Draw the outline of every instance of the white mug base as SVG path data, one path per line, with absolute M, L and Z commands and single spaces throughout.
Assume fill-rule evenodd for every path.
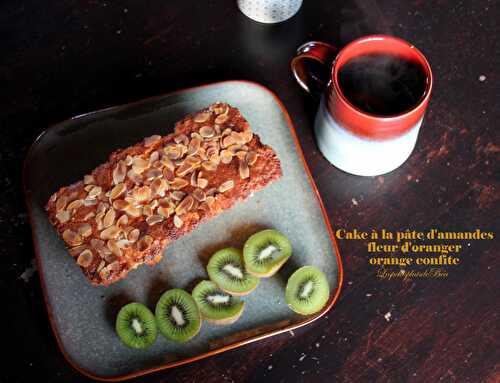
M 318 146 L 325 158 L 336 167 L 348 173 L 363 176 L 374 176 L 384 174 L 396 169 L 406 161 L 411 154 L 415 146 L 422 119 L 410 130 L 402 135 L 392 139 L 372 140 L 356 136 L 338 124 L 327 111 L 322 97 L 319 109 L 316 116 L 314 129 Z

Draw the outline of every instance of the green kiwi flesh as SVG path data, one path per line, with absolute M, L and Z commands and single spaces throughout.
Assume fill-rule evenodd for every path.
M 269 277 L 275 274 L 288 259 L 292 254 L 292 247 L 288 238 L 278 231 L 272 229 L 268 229 L 256 233 L 249 237 L 244 246 L 243 251 L 244 262 L 247 271 L 251 274 L 258 277 Z
M 192 296 L 182 289 L 172 289 L 167 291 L 162 295 L 157 303 L 155 312 L 158 328 L 163 336 L 168 339 L 177 342 L 185 342 L 192 338 L 199 332 L 201 325 L 201 315 L 197 305 Z
M 149 347 L 155 342 L 157 335 L 157 328 L 155 316 L 153 314 L 147 307 L 139 303 L 129 303 L 121 308 L 117 316 L 115 327 L 117 333 L 122 342 L 130 348 L 139 349 L 143 349 Z
M 218 251 L 214 254 L 213 254 L 208 263 L 207 270 L 209 277 L 220 289 L 230 294 L 239 296 L 248 294 L 256 288 L 259 282 L 259 279 L 249 274 L 245 269 L 241 251 L 235 248 L 227 248 Z
M 219 325 L 224 325 L 233 323 L 239 319 L 243 311 L 245 303 L 239 299 L 220 289 L 214 282 L 205 280 L 197 284 L 193 290 L 192 295 L 197 304 L 204 319 L 211 323 Z
M 287 283 L 286 290 L 286 302 L 293 311 L 303 315 L 309 315 L 319 312 L 325 305 L 329 299 L 329 283 L 324 273 L 318 269 L 312 266 L 304 266 L 295 271 L 290 277 Z

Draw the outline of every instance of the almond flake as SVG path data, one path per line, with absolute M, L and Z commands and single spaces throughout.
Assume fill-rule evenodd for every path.
M 93 259 L 93 254 L 91 250 L 87 249 L 80 253 L 77 260 L 77 264 L 81 266 L 82 267 L 87 268 L 92 263 Z
M 197 185 L 198 171 L 195 170 L 191 175 L 190 182 L 191 186 L 196 187 Z
M 142 216 L 142 208 L 129 205 L 127 209 L 125 209 L 125 212 L 132 217 L 133 217 L 137 218 Z
M 205 201 L 206 197 L 206 195 L 204 191 L 202 189 L 198 188 L 194 190 L 192 194 L 194 198 L 200 202 L 201 202 Z
M 111 199 L 115 199 L 122 195 L 126 190 L 126 186 L 125 183 L 119 183 L 114 186 L 110 193 L 109 198 Z
M 166 218 L 167 218 L 172 214 L 173 210 L 173 209 L 169 207 L 160 206 L 157 210 L 158 214 Z
M 95 184 L 95 180 L 93 176 L 94 175 L 85 175 L 84 178 L 84 185 Z
M 147 147 L 153 146 L 156 143 L 161 139 L 161 136 L 159 135 L 153 135 L 149 137 L 146 137 L 144 140 L 144 146 Z
M 170 183 L 170 187 L 175 190 L 178 190 L 183 188 L 189 185 L 189 182 L 186 180 L 182 178 L 177 177 Z
M 142 213 L 147 217 L 149 217 L 153 215 L 153 208 L 149 205 L 145 205 L 143 208 Z
M 116 226 L 113 225 L 103 230 L 100 234 L 100 238 L 104 240 L 107 240 L 117 238 L 120 233 L 121 229 Z
M 86 199 L 84 200 L 83 201 L 83 205 L 89 207 L 87 206 L 92 206 L 97 204 L 97 201 L 94 199 Z
M 110 251 L 115 255 L 120 258 L 123 254 L 121 248 L 117 245 L 117 241 L 111 239 L 107 241 L 107 246 Z
M 118 228 L 123 228 L 128 224 L 128 220 L 129 220 L 127 215 L 126 214 L 122 214 L 124 215 L 120 216 L 116 222 L 116 226 L 120 227 Z
M 189 139 L 185 134 L 181 134 L 174 137 L 174 142 L 178 144 L 188 145 L 189 141 Z
M 234 186 L 234 182 L 233 180 L 229 180 L 223 183 L 219 186 L 218 191 L 221 193 L 223 193 L 233 188 Z
M 176 214 L 173 219 L 174 226 L 177 228 L 181 228 L 183 224 L 183 222 L 181 218 L 179 218 Z
M 239 132 L 233 131 L 231 134 L 236 144 L 240 145 L 244 145 L 246 143 L 245 138 L 243 134 Z
M 225 148 L 229 147 L 231 145 L 235 144 L 235 140 L 234 139 L 231 135 L 227 135 L 222 139 L 221 144 L 222 147 Z
M 78 245 L 80 246 L 73 247 L 68 249 L 69 252 L 72 257 L 76 257 L 77 256 L 83 251 L 87 248 L 86 247 L 85 245 Z
M 202 163 L 202 167 L 207 171 L 215 171 L 217 168 L 217 164 L 215 162 L 211 161 L 206 161 Z
M 176 174 L 181 177 L 182 177 L 186 175 L 191 172 L 194 168 L 190 163 L 186 162 L 185 162 L 177 169 Z
M 62 195 L 57 199 L 56 204 L 56 212 L 58 212 L 64 210 L 67 204 L 67 197 L 64 195 Z
M 210 117 L 210 113 L 206 112 L 200 112 L 202 113 L 198 113 L 194 118 L 193 121 L 197 123 L 202 123 L 207 121 Z
M 247 164 L 246 160 L 240 160 L 239 163 L 239 174 L 241 179 L 245 179 L 250 177 L 248 176 L 250 176 L 248 162 Z
M 192 208 L 194 201 L 192 196 L 188 195 L 181 201 L 175 210 L 176 214 L 178 216 L 182 215 L 186 213 Z
M 137 241 L 140 235 L 140 233 L 139 229 L 132 229 L 128 234 L 127 238 L 129 242 L 134 243 Z
M 75 246 L 80 245 L 83 241 L 80 235 L 69 229 L 67 229 L 63 232 L 62 236 L 65 242 L 71 246 Z
M 228 119 L 228 115 L 226 114 L 221 114 L 216 117 L 214 121 L 217 124 L 221 124 L 225 123 Z
M 160 161 L 166 168 L 172 172 L 175 170 L 175 166 L 171 159 L 166 156 L 162 156 L 161 161 Z
M 66 222 L 69 221 L 70 217 L 70 212 L 66 210 L 64 210 L 57 213 L 56 212 L 56 217 L 57 219 L 61 224 Z
M 133 171 L 137 174 L 140 174 L 146 170 L 149 166 L 150 165 L 148 160 L 146 160 L 139 156 L 134 156 L 136 157 L 133 157 L 132 167 Z
M 215 201 L 215 197 L 213 196 L 207 196 L 205 202 L 209 205 L 207 206 L 212 206 Z
M 78 234 L 83 237 L 87 237 L 91 235 L 92 233 L 92 227 L 90 224 L 86 223 L 81 225 L 78 228 Z
M 107 228 L 114 224 L 116 213 L 114 209 L 112 208 L 110 208 L 105 215 L 103 219 L 103 227 L 106 228 Z
M 151 216 L 146 218 L 146 220 L 147 224 L 151 226 L 161 222 L 165 219 L 164 218 L 162 215 L 153 215 Z
M 90 199 L 94 199 L 101 194 L 102 190 L 102 188 L 98 186 L 94 186 L 89 192 L 87 198 Z
M 213 187 L 215 188 L 211 188 L 206 191 L 207 198 L 209 196 L 212 196 L 216 194 L 217 192 L 217 188 Z
M 181 149 L 178 144 L 170 144 L 163 149 L 167 157 L 172 160 L 178 159 L 181 157 L 182 153 L 181 154 Z
M 201 140 L 197 138 L 193 138 L 189 143 L 187 153 L 189 155 L 193 155 L 197 153 L 200 148 L 201 142 Z
M 200 136 L 204 138 L 209 138 L 213 137 L 215 133 L 214 128 L 213 128 L 210 126 L 206 125 L 206 126 L 201 127 L 199 131 Z
M 250 166 L 255 164 L 256 161 L 258 156 L 256 152 L 251 151 L 249 152 L 248 152 L 246 156 L 246 160 L 247 162 Z
M 163 174 L 161 170 L 153 168 L 148 170 L 144 173 L 144 176 L 146 180 L 151 181 L 154 179 L 161 177 L 162 177 Z
M 122 199 L 118 199 L 113 201 L 113 208 L 117 210 L 125 210 L 130 206 L 129 202 L 126 201 Z
M 220 153 L 220 161 L 224 164 L 228 164 L 232 161 L 233 155 L 229 150 L 222 150 Z
M 141 187 L 135 188 L 132 192 L 132 194 L 136 201 L 141 202 L 148 201 L 151 197 L 151 190 L 149 186 L 146 185 Z
M 169 186 L 167 182 L 163 179 L 156 179 L 151 183 L 151 188 L 153 195 L 157 195 L 161 197 L 165 196 L 165 192 L 169 189 Z
M 126 166 L 131 166 L 133 162 L 133 157 L 131 155 L 127 155 L 124 162 Z
M 204 178 L 198 177 L 197 184 L 197 186 L 201 188 L 202 189 L 204 189 L 207 185 L 208 187 L 208 180 Z

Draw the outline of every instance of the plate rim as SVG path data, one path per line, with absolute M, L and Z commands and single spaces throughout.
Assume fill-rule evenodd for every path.
M 117 382 L 135 378 L 156 372 L 188 364 L 267 338 L 308 325 L 317 320 L 329 312 L 338 300 L 343 286 L 343 267 L 339 249 L 326 209 L 308 166 L 297 135 L 295 127 L 286 108 L 274 91 L 259 83 L 248 80 L 237 79 L 235 80 L 226 80 L 184 88 L 122 104 L 103 108 L 71 117 L 51 125 L 40 133 L 30 146 L 23 163 L 23 172 L 22 176 L 24 193 L 31 230 L 32 241 L 35 254 L 37 269 L 41 270 L 42 263 L 38 244 L 35 239 L 33 227 L 34 221 L 30 199 L 31 192 L 27 187 L 27 175 L 28 163 L 33 151 L 45 134 L 62 124 L 107 111 L 117 110 L 181 93 L 217 86 L 229 84 L 241 84 L 254 86 L 267 93 L 271 96 L 281 110 L 291 134 L 297 153 L 305 170 L 306 175 L 321 210 L 323 218 L 337 260 L 337 284 L 335 293 L 330 299 L 329 303 L 319 312 L 312 316 L 306 318 L 302 321 L 280 328 L 275 329 L 222 346 L 194 356 L 125 374 L 110 376 L 103 376 L 97 375 L 81 367 L 76 363 L 65 349 L 57 329 L 51 306 L 49 300 L 43 273 L 38 273 L 42 290 L 44 301 L 52 331 L 55 337 L 59 349 L 69 364 L 80 373 L 95 380 L 110 382 Z

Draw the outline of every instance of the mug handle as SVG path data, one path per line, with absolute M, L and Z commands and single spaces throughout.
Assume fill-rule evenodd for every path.
M 297 49 L 295 57 L 291 60 L 291 69 L 299 85 L 307 92 L 313 94 L 321 94 L 331 81 L 331 71 L 333 63 L 338 53 L 338 49 L 329 44 L 317 41 L 311 41 L 302 45 Z

